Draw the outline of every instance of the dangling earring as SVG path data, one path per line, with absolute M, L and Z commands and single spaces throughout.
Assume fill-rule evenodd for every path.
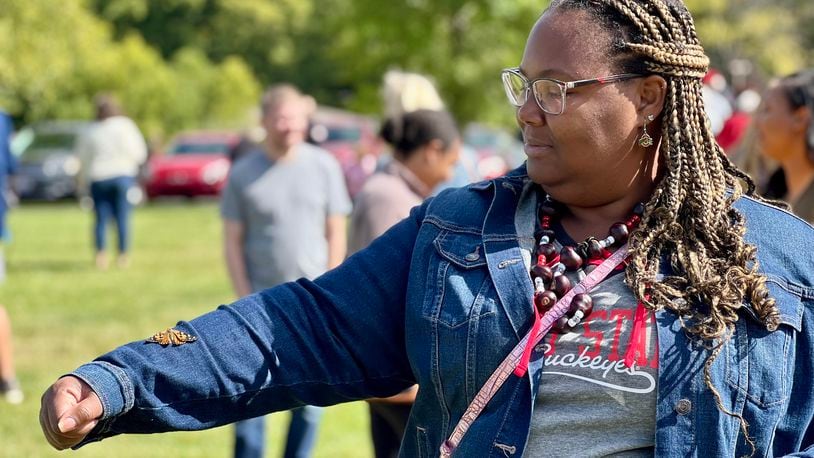
M 646 116 L 646 121 L 643 127 L 643 132 L 642 136 L 638 140 L 639 145 L 645 148 L 651 147 L 654 143 L 652 137 L 648 133 L 647 129 L 647 125 L 655 119 L 654 115 L 651 114 Z

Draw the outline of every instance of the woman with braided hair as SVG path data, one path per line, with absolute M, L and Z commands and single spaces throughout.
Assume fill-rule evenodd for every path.
M 527 164 L 503 177 L 444 192 L 413 209 L 412 214 L 334 270 L 312 282 L 302 280 L 262 292 L 178 326 L 181 338 L 175 345 L 136 342 L 120 347 L 58 380 L 44 395 L 40 419 L 48 441 L 57 448 L 75 447 L 121 433 L 205 428 L 303 404 L 323 405 L 395 394 L 416 382 L 420 386 L 401 448 L 400 456 L 707 456 L 814 454 L 814 309 L 814 228 L 755 196 L 753 183 L 729 162 L 710 132 L 701 96 L 701 78 L 709 65 L 688 12 L 680 0 L 555 0 L 534 25 L 519 67 L 505 70 L 501 77 L 524 137 Z

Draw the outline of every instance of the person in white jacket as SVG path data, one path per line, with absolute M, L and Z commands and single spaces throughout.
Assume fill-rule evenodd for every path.
M 117 264 L 123 268 L 129 264 L 128 252 L 130 237 L 130 218 L 132 203 L 128 198 L 128 194 L 134 186 L 139 167 L 147 158 L 147 148 L 145 140 L 135 123 L 123 114 L 117 101 L 110 95 L 102 95 L 96 97 L 97 122 L 79 139 L 77 150 L 81 165 L 79 180 L 80 189 L 89 189 L 93 203 L 95 219 L 94 229 L 95 261 L 97 268 L 106 269 L 109 263 L 106 248 L 106 222 L 113 217 L 117 225 L 118 245 Z

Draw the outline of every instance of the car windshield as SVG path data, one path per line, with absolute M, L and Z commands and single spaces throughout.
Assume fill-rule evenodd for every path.
M 30 139 L 30 143 L 21 151 L 21 158 L 26 161 L 36 161 L 41 160 L 56 152 L 69 153 L 73 152 L 73 150 L 77 135 L 74 133 L 68 133 L 63 132 L 59 133 L 35 133 Z
M 186 143 L 183 142 L 174 144 L 170 149 L 169 154 L 174 155 L 197 154 L 227 154 L 230 146 L 225 143 L 190 143 L 192 142 Z
M 329 127 L 327 137 L 325 141 L 341 141 L 352 142 L 359 141 L 361 137 L 360 129 L 356 128 L 348 127 Z
M 362 133 L 360 128 L 355 126 L 337 126 L 319 122 L 311 126 L 309 133 L 309 137 L 314 143 L 319 144 L 330 142 L 355 143 L 360 141 L 362 137 Z
M 465 139 L 466 143 L 476 148 L 483 148 L 492 147 L 497 145 L 499 141 L 498 136 L 492 133 L 486 132 L 480 132 L 476 133 L 468 133 Z

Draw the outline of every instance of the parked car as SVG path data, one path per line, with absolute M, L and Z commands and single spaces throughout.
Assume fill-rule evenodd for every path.
M 241 137 L 237 132 L 223 131 L 197 131 L 182 133 L 173 138 L 164 154 L 158 153 L 149 158 L 144 175 L 146 193 L 149 198 L 155 198 L 161 196 L 185 196 L 189 197 L 218 195 L 225 185 L 230 166 L 229 151 L 239 143 Z
M 19 164 L 17 176 L 12 180 L 13 190 L 22 199 L 53 200 L 77 196 L 76 178 L 80 168 L 80 163 L 75 150 L 78 138 L 92 124 L 82 121 L 48 121 L 34 124 L 23 128 L 15 135 L 11 145 L 12 152 L 18 158 Z
M 479 174 L 485 178 L 493 178 L 501 175 L 523 163 L 525 159 L 522 142 L 514 135 L 504 130 L 475 123 L 468 124 L 463 132 L 464 143 L 475 150 L 477 156 L 476 161 Z
M 311 127 L 309 133 L 309 141 L 332 153 L 336 158 L 342 168 L 349 194 L 352 198 L 361 188 L 365 181 L 376 169 L 378 159 L 383 149 L 383 142 L 378 136 L 378 122 L 371 118 L 355 113 L 328 107 L 320 107 L 311 119 Z

